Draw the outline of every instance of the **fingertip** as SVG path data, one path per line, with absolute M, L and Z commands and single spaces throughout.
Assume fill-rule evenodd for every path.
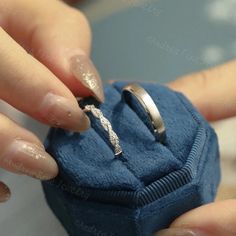
M 57 164 L 54 158 L 49 154 L 48 155 L 48 164 L 46 172 L 42 171 L 39 171 L 35 176 L 31 176 L 34 177 L 43 181 L 46 180 L 50 180 L 55 178 L 59 173 L 59 169 Z
M 91 123 L 89 118 L 81 109 L 81 115 L 80 122 L 75 125 L 74 127 L 68 128 L 68 130 L 76 132 L 84 132 L 88 130 L 91 126 Z
M 195 229 L 193 228 L 201 229 L 207 235 L 214 235 L 216 236 L 227 235 L 231 236 L 236 235 L 236 200 L 229 200 L 213 203 L 207 204 L 192 210 L 186 213 L 175 220 L 170 226 L 170 228 L 182 228 L 182 229 L 186 228 Z
M 90 58 L 84 53 L 80 53 L 71 57 L 70 62 L 69 60 L 70 66 L 70 70 L 74 78 L 75 79 L 83 86 L 79 92 L 78 90 L 79 94 L 81 90 L 85 90 L 85 92 L 88 88 L 90 94 L 95 97 L 98 101 L 103 102 L 104 102 L 104 94 L 102 82 L 100 75 L 94 64 Z
M 53 127 L 63 128 L 68 130 L 75 131 L 83 131 L 89 128 L 90 126 L 90 122 L 88 117 L 87 116 L 79 106 L 77 100 L 72 95 L 70 98 L 61 96 L 54 93 L 48 92 L 50 93 L 46 94 L 38 110 L 38 116 L 42 122 L 46 123 Z
M 203 232 L 198 231 L 200 230 L 193 229 L 195 230 L 187 229 L 175 228 L 171 228 L 169 229 L 165 229 L 160 231 L 153 235 L 156 236 L 211 236 Z

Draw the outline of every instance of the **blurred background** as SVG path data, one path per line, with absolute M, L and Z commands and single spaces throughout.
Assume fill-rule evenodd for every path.
M 92 57 L 102 76 L 104 83 L 111 79 L 122 80 L 156 81 L 158 83 L 165 83 L 185 74 L 204 69 L 224 62 L 236 57 L 236 0 L 180 0 L 176 1 L 168 0 L 90 0 L 85 0 L 76 5 L 87 15 L 91 23 L 93 34 L 93 44 Z M 0 170 L 0 178 L 12 189 L 12 197 L 9 202 L 0 205 L 0 224 L 1 234 L 5 236 L 67 236 L 65 232 L 46 204 L 40 182 L 24 176 L 19 176 Z M 219 137 L 222 167 L 222 180 L 217 200 L 231 198 L 236 198 L 236 119 L 234 118 L 212 124 L 216 130 Z M 29 118 L 1 102 L 1 110 L 18 122 L 36 133 L 43 140 L 47 132 L 48 128 Z

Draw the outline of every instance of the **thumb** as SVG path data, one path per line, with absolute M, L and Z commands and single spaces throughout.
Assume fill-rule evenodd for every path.
M 188 212 L 176 219 L 171 225 L 169 229 L 161 231 L 154 236 L 236 236 L 236 200 L 227 200 L 220 202 L 212 203 L 195 209 Z

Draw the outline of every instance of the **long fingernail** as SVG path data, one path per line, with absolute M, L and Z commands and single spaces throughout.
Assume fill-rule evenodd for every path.
M 11 195 L 10 190 L 3 182 L 0 182 L 0 202 L 4 202 L 8 201 Z
M 167 229 L 159 231 L 158 233 L 153 236 L 209 236 L 205 234 L 204 233 L 197 230 L 185 229 L 177 228 L 173 228 L 171 229 Z
M 87 130 L 90 126 L 90 121 L 86 114 L 82 111 L 77 103 L 74 103 L 68 99 L 64 97 L 56 95 L 52 93 L 48 93 L 43 100 L 43 101 L 39 109 L 42 117 L 49 123 L 51 124 L 51 126 L 64 128 L 69 130 L 76 131 L 82 131 Z
M 2 166 L 6 169 L 14 172 L 19 173 L 25 174 L 38 179 L 45 180 L 53 178 L 58 174 L 58 168 L 56 163 L 54 159 L 41 147 L 33 143 L 21 140 L 14 140 L 6 149 L 1 158 Z
M 103 102 L 104 100 L 104 95 L 103 88 L 100 76 L 93 63 L 89 58 L 88 56 L 81 54 L 82 55 L 78 55 L 71 58 L 71 71 L 75 77 L 77 79 L 86 87 L 91 91 L 94 96 L 98 101 Z

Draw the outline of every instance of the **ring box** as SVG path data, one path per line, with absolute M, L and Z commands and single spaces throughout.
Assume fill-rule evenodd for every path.
M 166 128 L 166 139 L 164 143 L 158 142 L 151 131 L 151 126 L 147 116 L 136 99 L 132 98 L 127 102 L 122 95 L 122 89 L 128 82 L 117 82 L 105 87 L 105 102 L 99 106 L 104 115 L 111 123 L 120 140 L 120 144 L 123 149 L 122 158 L 115 157 L 113 150 L 106 133 L 102 128 L 98 120 L 90 115 L 91 123 L 91 128 L 84 133 L 73 133 L 57 128 L 51 129 L 45 142 L 46 149 L 57 161 L 59 168 L 59 176 L 52 180 L 43 182 L 43 187 L 48 204 L 65 228 L 70 236 L 150 236 L 159 230 L 167 227 L 177 217 L 189 210 L 214 200 L 220 179 L 219 152 L 217 137 L 214 131 L 208 123 L 182 94 L 171 90 L 164 86 L 148 83 L 139 83 L 149 94 L 159 109 Z

